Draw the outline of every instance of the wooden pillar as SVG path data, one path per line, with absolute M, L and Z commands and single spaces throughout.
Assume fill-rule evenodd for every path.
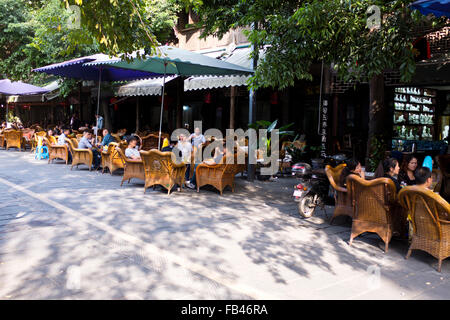
M 177 128 L 183 128 L 183 112 L 184 92 L 184 78 L 180 76 L 176 78 L 177 83 L 176 84 L 177 95 L 176 110 L 176 124 Z
M 140 109 L 139 100 L 139 96 L 137 96 L 136 99 L 136 127 L 135 132 L 138 132 L 140 128 L 140 121 L 139 116 L 140 118 L 140 112 L 139 107 Z
M 230 91 L 230 114 L 229 129 L 235 129 L 235 111 L 236 93 L 237 89 L 235 86 L 231 86 Z
M 101 104 L 103 109 L 104 117 L 104 128 L 108 129 L 110 133 L 111 131 L 112 133 L 112 123 L 111 118 L 109 105 L 108 100 L 107 98 L 103 98 L 102 100 L 101 98 Z

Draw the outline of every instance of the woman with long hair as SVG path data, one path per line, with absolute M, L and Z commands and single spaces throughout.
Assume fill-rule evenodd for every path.
M 384 178 L 385 177 L 391 179 L 394 183 L 396 187 L 396 191 L 398 192 L 401 188 L 399 181 L 397 180 L 397 176 L 399 172 L 400 168 L 398 162 L 398 160 L 394 158 L 388 158 L 383 161 Z
M 345 187 L 346 187 L 346 180 L 349 175 L 353 174 L 357 175 L 362 178 L 364 178 L 364 171 L 362 171 L 362 167 L 360 163 L 360 162 L 355 159 L 351 159 L 346 161 L 345 160 L 346 165 L 343 169 L 340 176 L 339 182 L 340 186 Z
M 415 156 L 411 154 L 412 155 L 407 155 L 404 159 L 400 170 L 398 176 L 398 182 L 402 185 L 408 185 L 406 186 L 415 185 L 416 183 L 414 174 L 416 170 L 418 165 L 418 161 L 416 157 Z

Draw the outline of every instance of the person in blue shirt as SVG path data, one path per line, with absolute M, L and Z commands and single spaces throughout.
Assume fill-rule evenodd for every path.
M 108 129 L 104 128 L 102 132 L 103 132 L 103 139 L 99 147 L 108 146 L 111 142 L 115 142 L 115 140 L 113 136 L 109 133 Z

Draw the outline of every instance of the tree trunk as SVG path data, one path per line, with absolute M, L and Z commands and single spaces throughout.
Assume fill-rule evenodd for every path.
M 385 103 L 384 98 L 384 79 L 383 74 L 372 77 L 369 82 L 370 97 L 369 116 L 368 137 L 366 159 L 365 158 L 366 166 L 369 164 L 367 159 L 373 158 L 376 154 L 377 150 L 372 146 L 372 139 L 375 138 L 379 139 L 380 138 L 386 139 L 387 135 L 386 125 L 387 121 L 387 112 Z M 377 168 L 372 168 L 373 171 Z
M 108 129 L 110 131 L 108 132 L 113 132 L 112 129 L 112 125 L 110 111 L 108 100 L 108 99 L 104 98 L 106 99 L 101 99 L 101 103 L 104 115 L 104 128 Z

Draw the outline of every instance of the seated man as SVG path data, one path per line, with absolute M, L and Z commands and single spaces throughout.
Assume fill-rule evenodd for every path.
M 69 139 L 68 137 L 70 133 L 70 129 L 66 128 L 64 128 L 59 136 L 57 141 L 57 145 L 63 145 L 68 143 L 65 140 L 66 138 Z M 68 151 L 68 161 L 71 162 L 72 158 L 72 156 L 69 148 Z
M 93 153 L 94 170 L 96 170 L 100 168 L 101 156 L 100 152 L 96 149 L 93 147 L 94 143 L 91 131 L 87 129 L 83 132 L 83 136 L 80 140 L 78 144 L 78 149 L 90 149 Z
M 108 146 L 111 142 L 115 142 L 115 140 L 113 136 L 109 133 L 108 129 L 104 128 L 102 132 L 103 132 L 103 139 L 100 145 L 98 146 L 101 147 Z
M 125 156 L 133 160 L 141 160 L 139 149 L 137 147 L 136 148 L 138 139 L 134 136 L 130 138 L 128 142 L 128 146 L 125 150 Z
M 223 146 L 217 147 L 215 149 L 214 158 L 204 160 L 203 163 L 209 165 L 214 165 L 222 163 L 222 162 L 224 155 L 226 155 L 227 151 L 226 146 L 224 141 L 222 145 Z M 194 170 L 192 178 L 188 181 L 186 181 L 186 185 L 188 188 L 195 189 L 196 187 L 196 169 L 198 165 L 199 164 L 195 164 L 194 166 Z
M 416 186 L 423 188 L 432 192 L 431 187 L 433 183 L 432 174 L 431 170 L 427 167 L 421 167 L 416 170 L 414 175 L 416 180 Z M 442 214 L 442 218 L 449 220 L 450 220 L 450 216 L 448 216 L 446 212 Z M 444 201 L 447 201 L 441 197 L 438 192 L 434 193 Z

